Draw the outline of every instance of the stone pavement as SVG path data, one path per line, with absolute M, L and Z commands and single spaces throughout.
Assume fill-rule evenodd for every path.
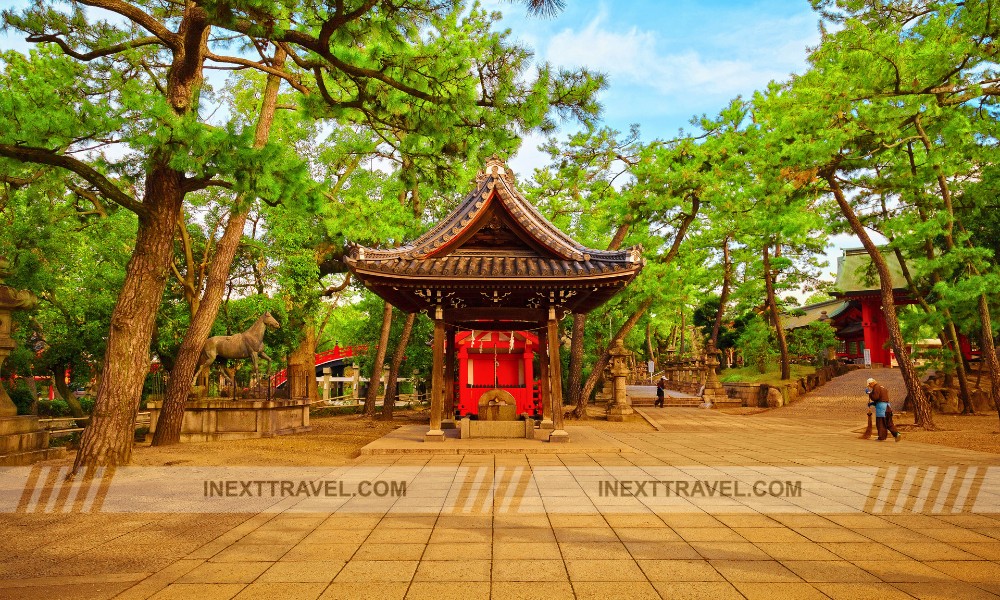
M 698 409 L 643 409 L 660 428 L 656 433 L 605 433 L 639 452 L 621 453 L 365 456 L 347 469 L 416 474 L 412 482 L 441 481 L 440 486 L 412 487 L 419 495 L 368 504 L 353 497 L 331 511 L 312 501 L 286 497 L 264 511 L 235 514 L 7 514 L 0 522 L 5 543 L 0 558 L 0 597 L 21 598 L 352 598 L 713 598 L 1000 598 L 1000 455 L 916 443 L 860 441 L 854 431 L 864 424 L 864 371 L 846 375 L 787 408 L 741 417 Z M 652 498 L 633 493 L 609 498 L 593 490 L 628 480 L 752 481 L 754 477 L 786 479 L 790 473 L 800 477 L 805 494 L 795 498 L 690 495 Z M 894 372 L 879 371 L 882 380 L 892 380 Z M 513 509 L 511 489 L 520 503 Z

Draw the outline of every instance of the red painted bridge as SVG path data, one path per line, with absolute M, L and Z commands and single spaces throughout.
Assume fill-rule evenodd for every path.
M 367 345 L 361 345 L 342 347 L 335 345 L 333 349 L 321 352 L 315 355 L 314 368 L 322 366 L 345 358 L 350 358 L 368 351 Z M 283 369 L 275 374 L 272 378 L 272 383 L 275 388 L 279 387 L 287 381 L 287 369 Z

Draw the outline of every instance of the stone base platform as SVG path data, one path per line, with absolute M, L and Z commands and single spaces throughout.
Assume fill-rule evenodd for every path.
M 14 416 L 0 418 L 0 466 L 20 466 L 29 465 L 39 461 L 60 458 L 65 455 L 65 448 L 49 448 L 49 431 L 41 429 L 36 416 Z
M 553 454 L 634 453 L 638 450 L 604 433 L 588 426 L 569 426 L 565 428 L 571 438 L 569 443 L 549 443 L 547 439 L 527 439 L 523 438 L 509 439 L 459 439 L 459 430 L 444 430 L 445 441 L 432 443 L 423 442 L 428 425 L 408 425 L 399 428 L 365 446 L 360 451 L 361 455 L 420 454 L 446 454 L 450 455 L 473 454 Z M 546 430 L 546 435 L 552 430 Z
M 309 431 L 309 402 L 305 399 L 281 400 L 246 399 L 232 400 L 213 398 L 187 400 L 180 442 L 199 442 L 272 437 Z M 150 414 L 150 436 L 154 433 L 162 407 L 162 401 L 151 400 L 147 404 Z

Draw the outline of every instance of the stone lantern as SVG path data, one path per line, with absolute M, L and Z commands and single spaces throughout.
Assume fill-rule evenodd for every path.
M 49 432 L 41 429 L 36 416 L 17 416 L 17 409 L 0 384 L 0 465 L 4 466 L 28 464 L 62 455 L 63 449 L 48 449 Z M 9 261 L 0 256 L 0 368 L 15 346 L 11 333 L 11 316 L 13 311 L 33 309 L 38 300 L 31 292 L 4 285 L 2 279 L 8 274 Z
M 621 339 L 618 339 L 609 352 L 610 359 L 608 371 L 612 379 L 612 398 L 607 411 L 607 420 L 622 422 L 627 416 L 633 414 L 633 410 L 626 392 L 627 377 L 630 373 L 628 366 L 628 359 L 632 353 L 625 348 Z
M 725 388 L 720 381 L 716 372 L 716 368 L 721 364 L 718 358 L 718 352 L 713 341 L 709 340 L 706 350 L 704 363 L 706 376 L 702 399 L 704 404 L 709 407 L 719 401 L 724 401 L 729 400 Z

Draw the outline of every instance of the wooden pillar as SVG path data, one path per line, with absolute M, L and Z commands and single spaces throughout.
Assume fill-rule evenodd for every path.
M 442 417 L 444 398 L 444 363 L 445 329 L 442 308 L 436 307 L 434 315 L 433 361 L 431 382 L 432 388 L 430 413 L 430 429 L 425 435 L 424 441 L 444 441 L 444 434 L 442 427 Z
M 455 369 L 456 364 L 455 339 L 456 331 L 455 327 L 449 326 L 445 328 L 444 385 L 444 396 L 442 426 L 443 429 L 451 429 L 455 428 Z
M 540 381 L 540 391 L 542 406 L 542 420 L 540 426 L 541 429 L 553 429 L 549 368 L 549 364 L 547 356 L 547 337 L 544 333 L 540 332 L 538 350 L 540 361 L 539 377 Z
M 549 363 L 549 378 L 551 382 L 551 400 L 553 423 L 554 428 L 549 438 L 549 442 L 569 442 L 569 436 L 563 427 L 564 413 L 562 398 L 562 384 L 558 332 L 558 322 L 556 318 L 555 308 L 550 307 L 547 328 Z
M 525 347 L 522 359 L 523 361 L 523 365 L 524 383 L 529 404 L 531 403 L 533 398 L 533 385 L 534 381 L 533 364 L 533 349 L 531 343 L 528 339 L 525 339 Z

